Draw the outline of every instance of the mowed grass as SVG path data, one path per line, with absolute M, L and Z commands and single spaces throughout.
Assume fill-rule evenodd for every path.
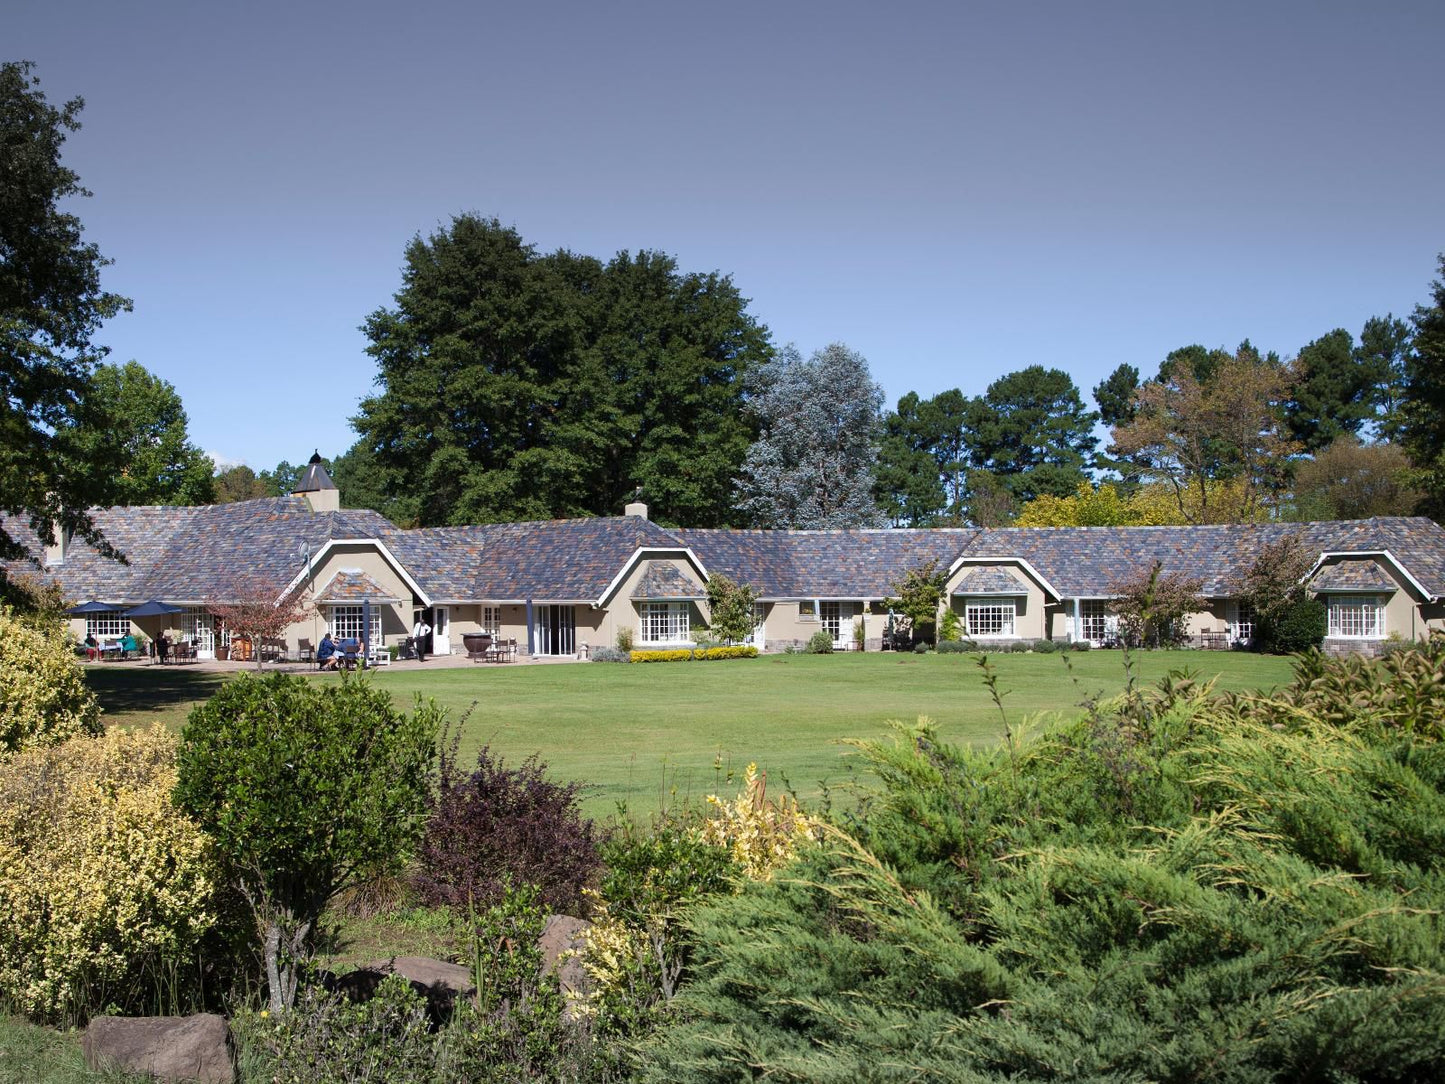
M 593 664 L 490 666 L 382 671 L 370 677 L 408 708 L 416 694 L 434 697 L 461 726 L 461 755 L 468 764 L 484 744 L 514 763 L 538 753 L 554 777 L 585 781 L 587 814 L 606 817 L 623 802 L 636 814 L 734 788 L 725 778 L 755 760 L 774 783 L 785 779 L 806 800 L 852 777 L 852 762 L 841 740 L 883 735 L 887 721 L 931 716 L 954 743 L 994 743 L 1002 738 L 1003 726 L 973 656 L 880 653 L 825 656 L 779 655 L 739 661 L 634 665 Z M 991 655 L 1010 722 L 1072 716 L 1088 696 L 1120 692 L 1127 681 L 1122 652 Z M 219 687 L 224 675 L 194 671 L 91 667 L 87 671 L 111 722 L 133 725 L 158 719 L 179 730 L 190 707 Z M 1153 683 L 1171 669 L 1187 669 L 1227 690 L 1262 690 L 1288 682 L 1292 673 L 1287 659 L 1241 653 L 1142 652 L 1133 655 L 1137 680 Z

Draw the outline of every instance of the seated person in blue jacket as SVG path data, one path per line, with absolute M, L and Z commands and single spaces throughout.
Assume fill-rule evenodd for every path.
M 316 659 L 320 669 L 336 669 L 340 661 L 337 642 L 333 640 L 329 632 L 324 635 L 317 649 Z

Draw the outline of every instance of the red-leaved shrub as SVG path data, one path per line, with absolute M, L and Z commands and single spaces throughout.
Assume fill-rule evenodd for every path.
M 502 900 L 507 885 L 533 884 L 541 890 L 543 900 L 553 912 L 579 914 L 583 908 L 582 889 L 595 880 L 600 870 L 597 830 L 592 820 L 583 818 L 577 808 L 581 782 L 557 782 L 546 778 L 546 765 L 534 754 L 516 768 L 509 768 L 485 746 L 479 751 L 476 768 L 468 775 L 457 765 L 455 740 L 441 758 L 439 784 L 420 850 L 416 886 L 424 902 L 464 908 L 470 904 L 480 908 Z

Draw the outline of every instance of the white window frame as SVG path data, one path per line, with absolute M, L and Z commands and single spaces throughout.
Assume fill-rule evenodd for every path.
M 1006 639 L 1017 638 L 1017 601 L 1011 598 L 978 598 L 965 600 L 965 632 L 970 639 Z M 997 631 L 992 629 L 997 624 Z
M 92 637 L 97 641 L 104 639 L 118 639 L 130 634 L 130 620 L 124 617 L 122 611 L 110 611 L 90 614 L 86 615 L 86 625 L 87 635 Z
M 815 622 L 819 620 L 819 601 L 812 599 L 803 599 L 798 601 L 798 619 L 803 622 Z
M 830 633 L 835 647 L 845 644 L 843 603 L 833 600 L 824 600 L 819 602 L 818 615 L 822 630 Z
M 1080 638 L 1093 644 L 1101 645 L 1109 641 L 1113 632 L 1107 599 L 1080 599 L 1079 604 L 1080 626 Z
M 1329 595 L 1327 636 L 1332 639 L 1363 640 L 1383 639 L 1385 635 L 1385 599 L 1378 595 Z
M 373 605 L 371 615 L 371 636 L 362 637 L 364 610 L 361 604 L 339 604 L 333 603 L 328 606 L 328 630 L 335 640 L 355 639 L 364 641 L 370 646 L 380 646 L 382 642 L 380 608 Z
M 639 636 L 640 642 L 648 644 L 691 644 L 690 605 L 686 602 L 647 602 L 641 606 Z
M 489 634 L 496 638 L 500 637 L 502 624 L 502 606 L 483 605 L 481 608 L 480 633 Z
M 1253 641 L 1257 626 L 1257 617 L 1250 602 L 1242 600 L 1236 600 L 1229 605 L 1229 638 L 1231 643 L 1242 643 L 1247 645 Z

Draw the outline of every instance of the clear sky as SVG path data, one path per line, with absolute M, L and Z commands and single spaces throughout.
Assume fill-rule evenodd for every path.
M 136 303 L 100 333 L 115 362 L 134 358 L 178 387 L 190 414 L 192 439 L 213 454 L 259 468 L 345 450 L 355 440 L 348 421 L 376 375 L 357 326 L 398 289 L 404 244 L 466 210 L 500 218 L 544 251 L 564 247 L 605 258 L 622 248 L 665 250 L 687 270 L 728 272 L 778 343 L 793 341 L 805 352 L 838 340 L 864 353 L 892 403 L 908 390 L 980 392 L 994 377 L 1035 362 L 1068 370 L 1085 393 L 1123 361 L 1149 374 L 1168 350 L 1192 342 L 1233 348 L 1242 338 L 1289 356 L 1317 335 L 1425 301 L 1445 239 L 1445 149 L 1440 78 L 1445 6 L 1440 0 L 1353 2 L 794 2 L 668 3 L 286 2 L 4 0 L 0 59 L 32 59 L 51 102 L 84 96 L 83 129 L 66 143 L 66 159 L 95 195 L 76 206 L 90 236 L 114 262 L 105 283 Z

